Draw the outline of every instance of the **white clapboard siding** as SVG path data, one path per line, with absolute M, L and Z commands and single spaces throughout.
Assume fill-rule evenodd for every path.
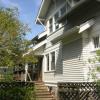
M 62 48 L 63 53 L 62 51 L 63 55 L 62 53 L 63 59 L 63 80 L 65 81 L 66 80 L 68 82 L 74 82 L 72 81 L 76 82 L 80 81 L 84 81 L 84 69 L 83 71 L 84 67 L 84 62 L 83 64 L 81 53 L 82 55 L 82 39 L 79 39 L 75 41 L 65 45 L 63 45 L 63 50 Z
M 96 54 L 94 49 L 93 38 L 94 36 L 99 35 L 100 35 L 100 18 L 96 17 L 95 19 L 95 23 L 88 32 L 88 30 L 87 29 L 84 33 L 83 31 L 83 49 L 82 53 L 83 59 L 85 63 L 84 70 L 84 76 L 86 81 L 93 81 L 93 79 L 90 79 L 92 78 L 88 75 L 90 72 L 89 68 L 90 66 L 88 60 L 89 59 L 91 59 L 96 56 L 94 55 Z

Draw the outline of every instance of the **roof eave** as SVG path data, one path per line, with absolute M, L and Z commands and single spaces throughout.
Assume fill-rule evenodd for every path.
M 51 1 L 52 0 L 42 0 L 41 5 L 38 12 L 39 12 L 36 18 L 35 24 L 36 23 L 37 24 L 41 24 L 40 21 L 43 23 L 44 23 L 46 19 L 45 18 L 46 13 L 49 5 Z M 42 19 L 42 20 L 41 21 L 41 19 Z
M 42 0 L 41 3 L 38 13 L 38 14 L 35 21 L 36 24 L 40 24 L 39 20 L 38 20 L 40 17 L 40 13 L 44 4 L 45 0 Z

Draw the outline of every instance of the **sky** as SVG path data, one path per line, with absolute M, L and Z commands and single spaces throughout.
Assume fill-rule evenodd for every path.
M 31 31 L 32 32 L 28 33 L 27 32 L 26 39 L 30 40 L 34 37 L 39 33 L 40 33 L 44 30 L 43 26 L 39 25 L 36 25 L 35 22 L 39 9 L 41 2 L 41 0 L 0 0 L 0 6 L 3 7 L 12 7 L 10 8 L 17 7 L 19 10 L 19 15 L 20 13 L 19 18 L 23 23 L 28 24 L 31 29 Z

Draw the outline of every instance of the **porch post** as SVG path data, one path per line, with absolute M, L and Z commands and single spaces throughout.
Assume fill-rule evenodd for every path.
M 26 63 L 25 66 L 25 83 L 27 81 L 27 77 L 28 71 L 28 63 Z

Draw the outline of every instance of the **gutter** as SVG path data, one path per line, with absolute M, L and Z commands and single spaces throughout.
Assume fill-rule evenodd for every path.
M 39 12 L 36 18 L 35 23 L 36 24 L 37 24 L 39 15 L 43 5 L 45 0 L 41 0 L 41 4 L 39 5 L 41 5 L 38 12 Z

